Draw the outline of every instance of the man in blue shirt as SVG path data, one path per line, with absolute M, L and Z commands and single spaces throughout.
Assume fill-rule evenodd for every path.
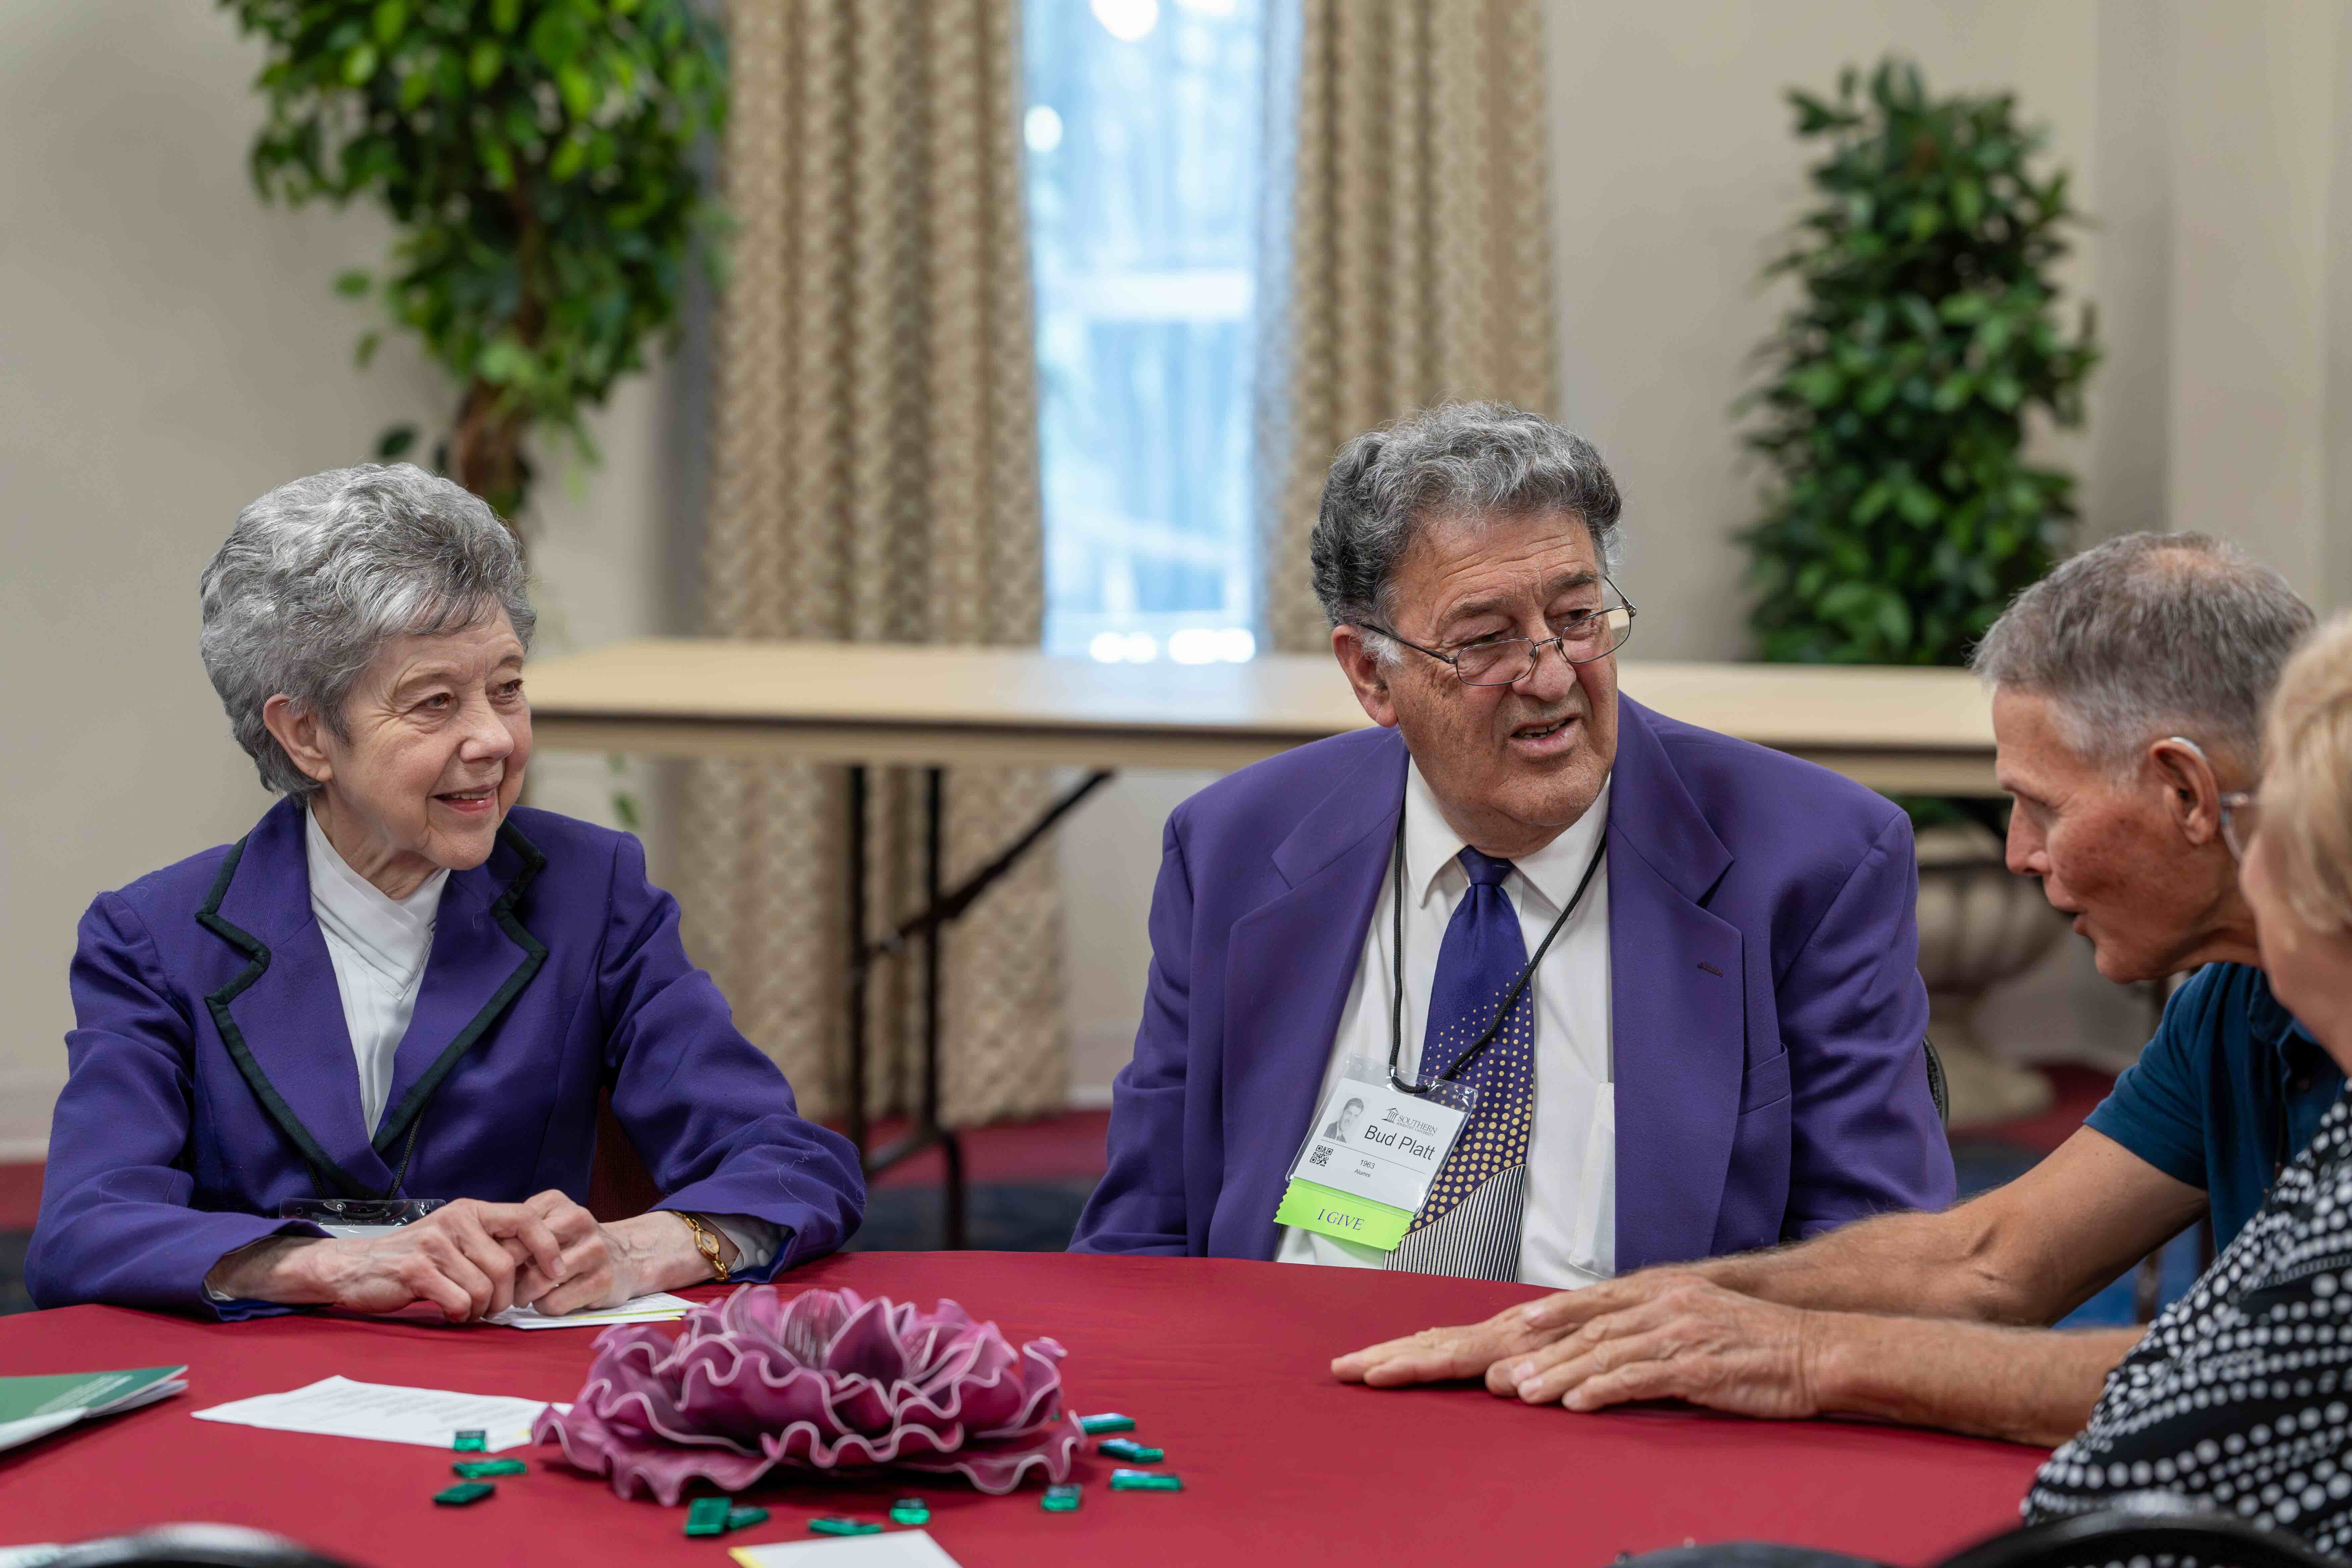
M 1380 1387 L 1481 1375 L 1495 1394 L 1587 1411 L 1629 1400 L 1674 1398 L 1763 1417 L 1851 1413 L 2043 1445 L 2081 1429 L 2110 1370 L 2141 1336 L 2138 1329 L 2056 1332 L 2044 1328 L 2207 1211 L 2225 1247 L 2344 1088 L 2344 1078 L 2268 991 L 2222 824 L 2259 770 L 2261 710 L 2286 658 L 2314 623 L 2311 611 L 2275 574 L 2203 536 L 2136 534 L 2079 554 L 2021 596 L 1989 632 L 1973 662 L 1992 688 L 2000 783 L 2014 800 L 2007 856 L 2092 942 L 2100 973 L 2120 984 L 2195 972 L 2171 1000 L 2157 1035 L 2079 1132 L 2018 1181 L 1944 1213 L 1879 1215 L 1794 1247 L 1642 1272 L 1516 1307 L 1479 1325 L 1433 1330 L 1339 1357 L 1334 1373 Z
M 2175 993 L 2153 1037 L 2084 1123 L 2175 1181 L 2205 1193 L 2218 1246 L 2226 1246 L 2263 1203 L 2275 1176 L 2311 1137 L 2346 1084 L 2341 1069 L 2272 994 L 2261 971 L 2245 963 L 2215 963 L 2198 971 Z

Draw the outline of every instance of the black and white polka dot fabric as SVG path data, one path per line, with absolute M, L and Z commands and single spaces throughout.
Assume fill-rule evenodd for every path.
M 2183 1496 L 2307 1538 L 2321 1550 L 2342 1554 L 2352 1542 L 2352 1096 L 2328 1110 L 2311 1143 L 2283 1174 L 2263 1206 L 2188 1294 L 2167 1310 L 2110 1376 L 2087 1428 L 2051 1455 L 2024 1501 L 2030 1523 L 2110 1506 L 2124 1493 L 2158 1491 Z

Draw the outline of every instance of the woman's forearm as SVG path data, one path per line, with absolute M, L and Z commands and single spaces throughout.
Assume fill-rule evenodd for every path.
M 236 1249 L 224 1256 L 207 1273 L 204 1282 L 206 1291 L 215 1298 L 230 1300 L 265 1301 L 284 1305 L 317 1304 L 331 1298 L 320 1294 L 305 1252 L 322 1238 L 304 1236 L 272 1236 Z
M 715 1275 L 709 1260 L 697 1246 L 695 1232 L 677 1212 L 655 1211 L 604 1226 L 627 1277 L 638 1286 L 635 1295 L 673 1289 L 709 1281 Z M 717 1239 L 721 1259 L 731 1268 L 740 1257 L 732 1242 L 716 1227 L 709 1227 Z

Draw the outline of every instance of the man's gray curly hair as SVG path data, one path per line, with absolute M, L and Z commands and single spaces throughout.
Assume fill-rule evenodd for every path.
M 1582 521 L 1606 571 L 1615 568 L 1622 500 L 1615 481 L 1590 442 L 1535 415 L 1496 403 L 1475 402 L 1438 405 L 1354 438 L 1342 448 L 1330 468 L 1310 542 L 1313 586 L 1331 625 L 1359 625 L 1390 618 L 1385 598 L 1396 569 L 1422 527 L 1433 519 L 1561 511 Z

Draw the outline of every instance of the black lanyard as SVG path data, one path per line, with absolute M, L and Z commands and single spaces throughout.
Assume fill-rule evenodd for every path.
M 1388 1078 L 1391 1087 L 1415 1096 L 1424 1095 L 1437 1082 L 1454 1079 L 1498 1035 L 1541 961 L 1580 904 L 1599 868 L 1606 849 L 1606 827 L 1571 896 L 1504 996 L 1493 1018 L 1483 1033 L 1437 1079 L 1411 1083 L 1399 1077 L 1403 993 L 1402 946 L 1403 867 L 1405 838 L 1404 809 L 1402 805 L 1392 856 L 1392 994 Z

